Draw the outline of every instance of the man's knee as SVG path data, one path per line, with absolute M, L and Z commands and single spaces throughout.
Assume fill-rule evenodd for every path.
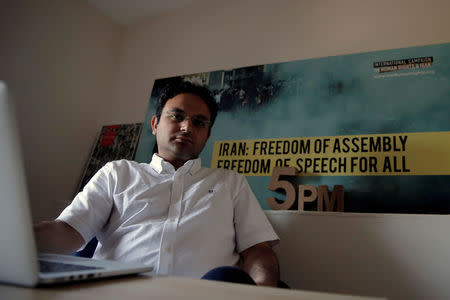
M 204 275 L 201 279 L 220 281 L 245 284 L 256 285 L 252 278 L 243 270 L 239 268 L 230 266 L 225 266 L 221 267 L 218 267 L 211 270 Z

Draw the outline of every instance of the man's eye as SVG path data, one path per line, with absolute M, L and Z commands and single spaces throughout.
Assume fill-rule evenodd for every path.
M 206 123 L 203 120 L 199 119 L 192 119 L 192 123 L 194 126 L 203 128 L 206 127 Z
M 181 122 L 185 119 L 183 115 L 177 114 L 173 114 L 169 115 L 169 117 L 170 119 L 175 121 L 177 122 Z

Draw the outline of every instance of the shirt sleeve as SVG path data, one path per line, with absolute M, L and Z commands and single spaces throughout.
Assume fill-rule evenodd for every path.
M 70 205 L 64 209 L 57 219 L 66 222 L 81 234 L 85 242 L 89 242 L 106 223 L 109 217 L 113 203 L 111 188 L 111 163 L 108 163 L 95 174 L 80 193 L 79 192 Z
M 234 221 L 236 234 L 237 252 L 240 253 L 250 247 L 259 243 L 269 241 L 273 245 L 279 241 L 279 238 L 275 232 L 263 211 L 244 176 L 237 174 L 237 185 L 238 189 L 234 200 Z

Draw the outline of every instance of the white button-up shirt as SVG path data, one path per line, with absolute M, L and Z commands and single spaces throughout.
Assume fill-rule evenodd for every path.
M 221 169 L 202 168 L 200 159 L 191 160 L 177 170 L 169 163 L 154 154 L 151 164 L 140 164 L 133 161 L 121 160 L 108 163 L 97 173 L 58 218 L 74 227 L 83 237 L 86 242 L 95 236 L 100 241 L 93 258 L 140 262 L 153 265 L 157 273 L 200 277 L 214 267 L 237 264 L 240 252 L 258 243 L 266 241 L 277 241 L 278 237 L 273 230 L 244 177 L 232 171 Z

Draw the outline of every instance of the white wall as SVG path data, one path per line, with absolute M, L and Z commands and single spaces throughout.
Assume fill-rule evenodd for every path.
M 114 102 L 121 108 L 111 113 L 112 118 L 120 118 L 124 121 L 136 120 L 145 110 L 154 80 L 160 78 L 221 69 L 320 57 L 431 44 L 450 42 L 450 19 L 447 14 L 450 9 L 450 2 L 445 0 L 313 0 L 252 0 L 248 1 L 232 0 L 227 1 L 215 0 L 198 1 L 192 6 L 155 18 L 150 18 L 128 27 L 124 39 L 124 46 L 119 75 L 119 83 Z
M 450 258 L 450 241 L 447 237 L 447 229 L 450 225 L 450 217 L 445 215 L 377 214 L 280 211 L 265 211 L 281 241 L 274 249 L 280 261 L 281 277 L 291 288 L 357 295 L 384 297 L 391 300 L 450 299 L 450 286 L 447 281 L 450 276 L 449 262 Z
M 445 0 L 314 0 L 257 0 L 243 1 L 201 0 L 188 7 L 157 17 L 148 18 L 122 29 L 104 17 L 82 0 L 3 0 L 0 5 L 0 78 L 8 82 L 19 103 L 20 120 L 24 139 L 27 171 L 35 219 L 54 217 L 73 195 L 78 184 L 91 147 L 101 125 L 143 121 L 154 79 L 212 70 L 369 51 L 450 42 L 450 2 Z
M 113 84 L 117 70 L 117 63 L 121 42 L 121 29 L 82 0 L 1 0 L 0 5 L 0 80 L 6 81 L 16 100 L 25 155 L 25 164 L 29 189 L 32 201 L 33 216 L 36 220 L 55 217 L 61 209 L 68 204 L 76 191 L 84 167 L 95 139 L 108 114 Z

